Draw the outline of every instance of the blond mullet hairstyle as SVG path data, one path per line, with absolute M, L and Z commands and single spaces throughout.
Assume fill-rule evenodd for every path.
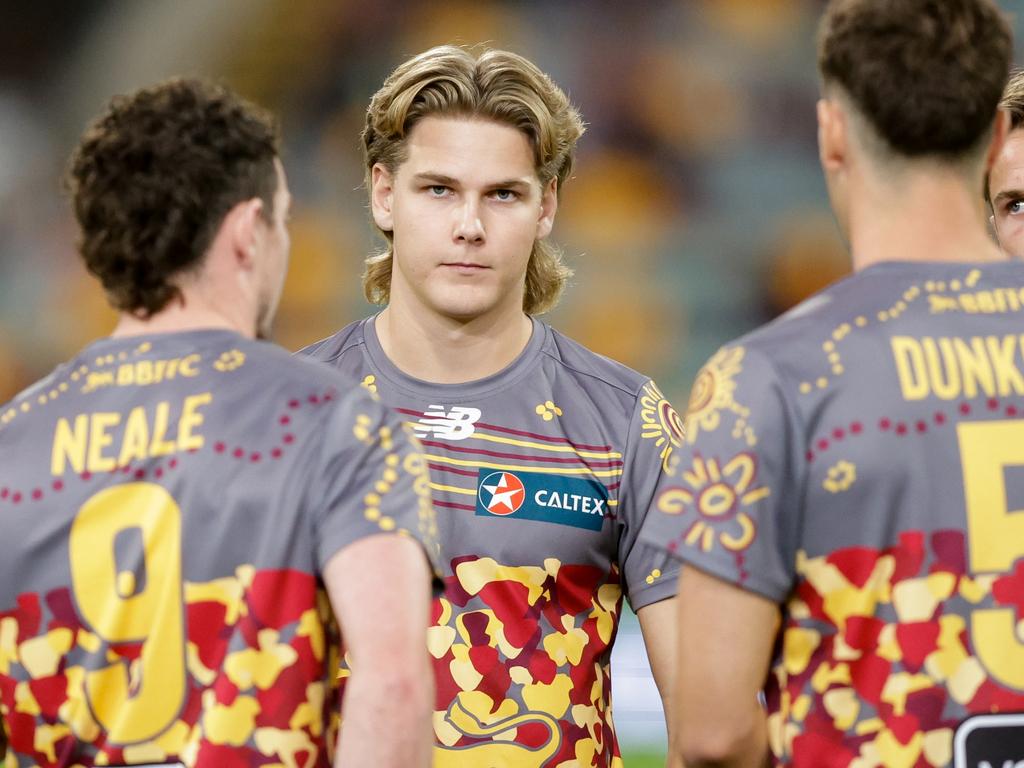
M 362 136 L 367 188 L 372 190 L 372 168 L 379 162 L 393 175 L 406 158 L 406 139 L 417 122 L 428 116 L 472 117 L 492 120 L 518 129 L 526 135 L 534 152 L 535 168 L 542 187 L 556 179 L 556 195 L 571 173 L 576 143 L 585 128 L 579 114 L 559 87 L 530 61 L 516 54 L 500 50 L 485 50 L 476 57 L 465 48 L 450 45 L 432 48 L 404 62 L 391 74 L 370 101 Z M 573 272 L 564 262 L 560 249 L 544 240 L 535 240 L 528 264 L 523 303 L 524 312 L 533 315 L 553 309 Z M 389 302 L 393 261 L 393 234 L 389 231 L 380 230 L 388 242 L 386 251 L 367 258 L 363 280 L 364 294 L 369 302 L 380 305 Z

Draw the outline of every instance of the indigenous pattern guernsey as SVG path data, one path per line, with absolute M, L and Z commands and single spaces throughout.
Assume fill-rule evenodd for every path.
M 338 704 L 338 631 L 318 573 L 336 552 L 357 539 L 383 531 L 407 531 L 436 556 L 436 524 L 422 458 L 398 420 L 354 384 L 322 366 L 296 360 L 279 348 L 225 331 L 197 331 L 97 343 L 0 410 L 0 540 L 7 542 L 0 563 L 0 710 L 10 766 L 81 766 L 153 763 L 217 768 L 262 765 L 329 767 L 336 737 Z M 372 514 L 364 497 L 375 493 Z
M 680 440 L 678 417 L 651 380 L 583 348 L 536 320 L 528 347 L 508 368 L 489 378 L 458 385 L 434 385 L 405 376 L 384 355 L 370 320 L 364 320 L 303 351 L 354 376 L 407 419 L 425 446 L 446 560 L 446 595 L 435 603 L 428 645 L 435 662 L 438 693 L 434 724 L 438 745 L 434 763 L 438 768 L 484 766 L 621 766 L 612 723 L 609 657 L 625 593 L 635 610 L 674 594 L 676 573 L 664 568 L 670 558 L 637 542 L 637 534 L 653 502 L 656 487 Z
M 686 420 L 686 440 L 673 478 L 663 487 L 642 538 L 699 568 L 781 604 L 783 623 L 767 691 L 771 748 L 780 766 L 877 766 L 1018 765 L 1024 758 L 1024 716 L 1024 691 L 1024 265 L 1009 262 L 983 266 L 891 263 L 876 265 L 827 289 L 770 325 L 722 349 L 710 360 L 695 383 Z

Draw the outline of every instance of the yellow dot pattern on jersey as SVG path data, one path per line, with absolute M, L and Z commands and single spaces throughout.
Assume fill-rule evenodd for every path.
M 548 400 L 543 403 L 536 406 L 535 413 L 540 416 L 545 421 L 550 421 L 557 416 L 562 416 L 563 412 L 561 408 L 555 405 L 554 401 Z

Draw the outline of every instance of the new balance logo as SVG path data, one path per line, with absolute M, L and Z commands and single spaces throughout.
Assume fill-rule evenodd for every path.
M 414 426 L 415 435 L 422 440 L 428 437 L 457 441 L 466 439 L 475 433 L 475 423 L 481 416 L 481 411 L 477 408 L 457 406 L 452 407 L 447 413 L 441 405 L 430 405 L 428 409 Z

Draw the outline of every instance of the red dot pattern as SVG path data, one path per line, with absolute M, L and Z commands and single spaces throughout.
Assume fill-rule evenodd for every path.
M 828 450 L 848 436 L 861 436 L 864 432 L 864 425 L 859 421 L 854 421 L 847 425 L 836 426 L 826 431 L 826 435 L 812 440 L 812 447 L 807 450 L 805 456 L 808 463 L 812 462 L 822 453 Z M 883 433 L 893 433 L 898 436 L 902 437 L 915 432 L 922 435 L 927 434 L 931 426 L 927 419 L 919 419 L 909 424 L 903 421 L 894 421 L 891 417 L 883 416 L 878 420 L 877 429 Z M 1024 409 L 1014 404 L 1008 404 L 1003 407 L 997 398 L 989 398 L 985 404 L 988 410 L 994 412 L 1002 408 L 1007 417 L 1016 417 L 1024 415 Z M 937 428 L 948 423 L 950 417 L 945 411 L 935 411 L 931 420 Z M 955 408 L 958 413 L 965 416 L 972 414 L 972 405 L 966 401 L 961 403 Z
M 237 460 L 257 464 L 268 458 L 275 460 L 281 459 L 288 447 L 294 445 L 298 439 L 293 431 L 285 431 L 280 438 L 280 443 L 271 447 L 268 451 L 253 450 L 244 446 L 236 446 L 229 449 L 224 442 L 217 442 L 214 446 L 215 453 L 228 455 Z M 324 393 L 314 393 L 307 396 L 304 400 L 296 398 L 289 399 L 286 406 L 291 411 L 295 411 L 304 407 L 324 405 L 333 401 L 338 393 L 332 389 Z M 293 415 L 288 412 L 278 415 L 277 422 L 282 428 L 289 428 L 293 423 Z

